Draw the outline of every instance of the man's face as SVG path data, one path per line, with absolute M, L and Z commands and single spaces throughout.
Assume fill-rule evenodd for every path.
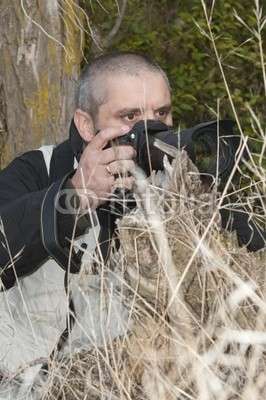
M 148 119 L 159 120 L 170 126 L 172 125 L 171 100 L 170 92 L 167 84 L 161 73 L 146 71 L 139 73 L 138 77 L 127 74 L 113 75 L 105 78 L 103 83 L 105 86 L 105 102 L 99 106 L 97 116 L 94 122 L 95 131 L 110 127 L 118 127 L 126 125 L 132 127 L 138 121 Z

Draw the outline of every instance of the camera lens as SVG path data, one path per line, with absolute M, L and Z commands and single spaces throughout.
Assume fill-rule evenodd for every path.
M 231 149 L 229 143 L 221 136 L 219 136 L 219 141 L 217 141 L 217 134 L 212 130 L 205 130 L 197 135 L 193 135 L 193 147 L 195 158 L 195 162 L 200 172 L 203 172 L 207 174 L 211 174 L 215 176 L 218 171 L 218 175 L 222 175 L 228 168 L 228 163 L 231 159 Z
M 196 141 L 194 145 L 195 162 L 200 172 L 208 170 L 210 166 L 214 161 L 214 156 L 212 146 L 206 141 L 206 137 L 203 136 L 205 135 L 201 135 Z

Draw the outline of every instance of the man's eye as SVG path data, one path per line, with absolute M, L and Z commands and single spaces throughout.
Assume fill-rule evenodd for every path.
M 126 118 L 129 120 L 133 120 L 135 117 L 135 113 L 130 113 L 126 115 Z
M 137 117 L 138 116 L 136 112 L 131 112 L 127 114 L 122 117 L 128 121 L 134 121 Z
M 158 116 L 161 117 L 165 117 L 167 115 L 167 111 L 165 110 L 162 110 L 158 111 Z

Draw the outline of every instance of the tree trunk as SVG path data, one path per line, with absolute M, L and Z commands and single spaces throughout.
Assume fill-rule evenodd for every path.
M 60 142 L 67 137 L 69 123 L 73 115 L 75 82 L 77 78 L 82 54 L 82 45 L 83 41 L 81 24 L 79 20 L 79 11 L 77 0 L 1 0 L 0 9 L 0 54 L 1 58 L 0 69 L 0 167 L 4 166 L 15 156 L 27 150 L 37 148 L 43 144 Z

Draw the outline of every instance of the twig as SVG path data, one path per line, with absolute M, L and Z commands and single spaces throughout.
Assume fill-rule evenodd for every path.
M 122 21 L 124 17 L 127 5 L 127 0 L 123 0 L 121 8 L 121 11 L 119 12 L 114 25 L 104 41 L 104 47 L 106 48 L 110 47 L 111 44 L 114 38 L 117 34 L 120 28 Z

